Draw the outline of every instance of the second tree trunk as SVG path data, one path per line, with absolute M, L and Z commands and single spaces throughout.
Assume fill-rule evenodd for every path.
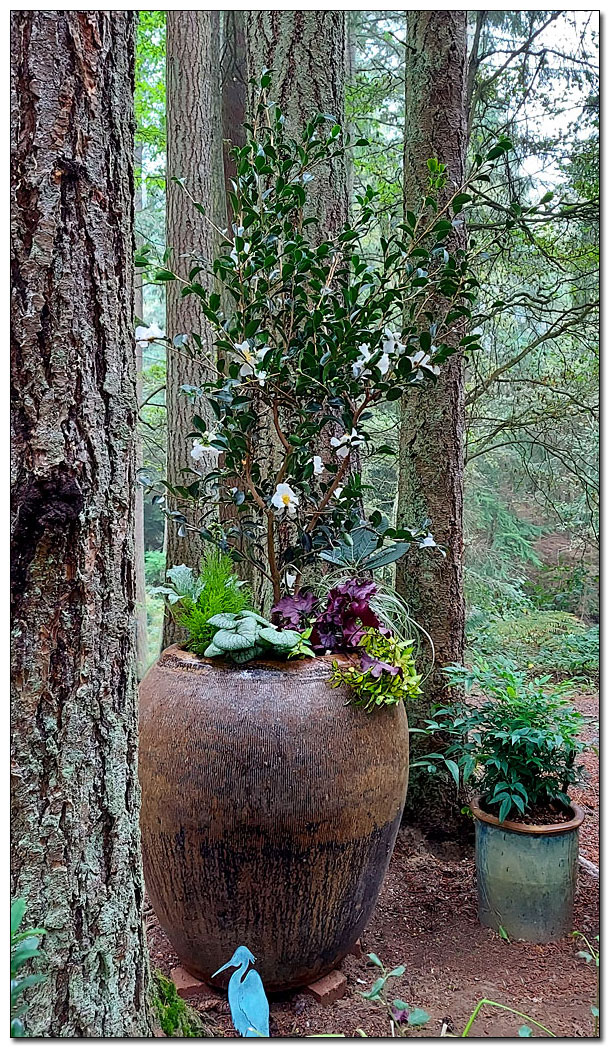
M 180 10 L 167 12 L 167 198 L 166 241 L 171 253 L 171 266 L 183 277 L 187 277 L 195 255 L 209 263 L 215 254 L 217 237 L 211 222 L 217 225 L 221 204 L 223 172 L 221 135 L 219 55 L 220 48 L 218 12 Z M 215 352 L 210 330 L 194 296 L 182 298 L 180 282 L 167 283 L 166 332 L 171 341 L 179 335 L 187 335 L 195 356 L 191 358 L 186 347 L 170 346 L 167 356 L 167 480 L 174 485 L 190 484 L 195 478 L 182 471 L 193 466 L 187 434 L 192 431 L 192 416 L 196 413 L 205 418 L 210 410 L 204 401 L 195 404 L 181 391 L 183 386 L 199 386 L 213 361 Z M 175 521 L 167 520 L 166 563 L 168 568 L 184 562 L 197 571 L 203 544 L 195 532 L 188 530 L 180 537 Z M 183 634 L 170 619 L 165 619 L 163 647 L 183 638 Z M 205 207 L 205 216 L 199 212 L 175 178 L 183 179 L 188 193 Z M 191 337 L 192 332 L 200 336 L 203 348 L 199 354 Z M 197 467 L 205 473 L 213 467 L 211 458 L 207 466 L 200 462 Z M 205 282 L 205 273 L 198 278 Z
M 401 407 L 397 520 L 402 525 L 418 524 L 428 518 L 436 541 L 446 547 L 445 559 L 436 551 L 413 551 L 398 563 L 396 583 L 399 594 L 406 600 L 412 617 L 424 627 L 433 639 L 435 650 L 435 667 L 423 685 L 426 708 L 442 697 L 444 686 L 442 666 L 463 660 L 465 615 L 463 589 L 463 521 L 464 364 L 460 353 L 448 360 L 435 387 L 405 395 Z M 465 83 L 467 52 L 467 16 L 465 11 L 411 11 L 407 13 L 404 163 L 404 207 L 416 211 L 428 183 L 427 159 L 435 158 L 446 165 L 448 179 L 445 200 L 463 182 L 467 144 Z M 444 820 L 445 799 L 440 801 L 438 813 L 430 811 L 430 792 L 433 781 L 428 775 L 420 791 L 417 777 L 412 777 L 407 804 L 409 811 L 420 812 L 424 821 Z M 462 226 L 455 233 L 456 246 L 463 245 L 464 235 Z M 422 797 L 428 801 L 421 812 Z

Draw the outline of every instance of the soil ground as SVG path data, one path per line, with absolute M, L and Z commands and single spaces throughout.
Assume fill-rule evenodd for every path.
M 583 947 L 570 937 L 553 944 L 538 945 L 506 941 L 478 924 L 473 852 L 471 842 L 433 842 L 411 828 L 402 827 L 374 915 L 362 937 L 363 957 L 348 956 L 340 966 L 349 984 L 344 998 L 325 1008 L 303 993 L 291 993 L 271 1001 L 270 1035 L 277 1037 L 299 1037 L 322 1033 L 355 1036 L 359 1027 L 369 1036 L 391 1036 L 389 1021 L 381 1008 L 362 999 L 358 992 L 368 989 L 378 973 L 365 956 L 374 951 L 388 968 L 403 963 L 407 969 L 403 977 L 391 981 L 391 995 L 427 1011 L 432 1020 L 412 1037 L 438 1037 L 444 1023 L 448 1033 L 460 1033 L 478 1001 L 484 997 L 520 1010 L 563 1037 L 592 1037 L 591 1004 L 595 1001 L 596 969 L 575 955 Z M 599 786 L 597 753 L 591 749 L 584 755 L 590 782 L 586 788 L 572 791 L 573 799 L 585 809 L 586 817 L 580 836 L 580 855 L 599 865 Z M 599 906 L 599 882 L 581 867 L 573 926 L 591 938 L 598 934 Z M 201 1011 L 218 1036 L 235 1036 L 225 995 L 206 989 L 189 1003 Z M 486 1006 L 479 1015 L 470 1033 L 475 1037 L 514 1037 L 524 1019 Z M 148 933 L 153 964 L 167 974 L 180 962 L 152 913 Z M 598 719 L 597 695 L 586 693 L 574 700 L 583 713 Z M 585 736 L 596 745 L 597 726 L 590 725 Z

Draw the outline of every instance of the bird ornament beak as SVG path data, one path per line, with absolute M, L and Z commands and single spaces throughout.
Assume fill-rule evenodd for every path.
M 238 966 L 232 959 L 225 964 L 215 972 L 213 974 L 210 978 L 214 978 L 229 968 L 238 967 Z

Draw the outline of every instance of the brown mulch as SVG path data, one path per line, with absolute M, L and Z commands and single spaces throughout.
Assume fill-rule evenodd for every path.
M 592 1035 L 591 1005 L 595 997 L 596 969 L 575 955 L 582 946 L 569 937 L 557 943 L 539 945 L 506 941 L 477 922 L 473 853 L 470 842 L 433 842 L 406 826 L 400 831 L 392 861 L 374 914 L 362 940 L 365 955 L 359 959 L 349 955 L 340 966 L 349 983 L 345 998 L 325 1008 L 303 993 L 291 993 L 271 1001 L 271 1036 L 295 1037 L 323 1033 L 342 1033 L 351 1038 L 359 1027 L 369 1036 L 391 1036 L 390 1026 L 382 1009 L 362 999 L 357 993 L 369 988 L 378 972 L 367 959 L 366 952 L 375 952 L 388 967 L 405 964 L 405 976 L 392 981 L 391 994 L 429 1012 L 432 1021 L 411 1036 L 438 1037 L 442 1028 L 459 1035 L 477 1002 L 484 997 L 520 1010 L 550 1028 L 559 1037 L 587 1037 Z M 572 791 L 572 798 L 585 809 L 586 817 L 580 836 L 581 855 L 599 865 L 599 786 L 597 753 L 589 750 L 584 757 L 590 781 L 587 788 Z M 599 929 L 599 883 L 581 868 L 573 926 L 591 939 Z M 235 1036 L 225 996 L 208 989 L 191 1001 L 220 1036 Z M 471 1036 L 514 1037 L 524 1019 L 485 1006 L 471 1030 Z M 180 962 L 152 913 L 148 933 L 152 962 L 167 975 Z M 583 713 L 598 718 L 598 696 L 586 692 L 573 700 Z M 597 743 L 597 726 L 587 727 L 587 740 Z
M 522 824 L 528 826 L 543 826 L 551 824 L 566 823 L 570 822 L 575 817 L 571 811 L 556 806 L 539 804 L 530 807 L 529 811 L 524 814 L 517 813 L 512 815 L 510 821 Z

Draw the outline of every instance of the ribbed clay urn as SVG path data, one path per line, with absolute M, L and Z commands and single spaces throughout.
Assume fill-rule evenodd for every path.
M 251 949 L 268 992 L 302 986 L 326 974 L 346 955 L 369 921 L 392 853 L 406 794 L 408 770 L 408 729 L 404 705 L 382 708 L 370 714 L 347 704 L 348 689 L 331 689 L 327 682 L 332 656 L 282 662 L 258 661 L 241 666 L 199 658 L 175 646 L 166 650 L 141 683 L 140 740 L 141 822 L 146 888 L 159 920 L 183 964 L 192 974 L 207 981 L 241 944 Z M 337 656 L 339 664 L 349 664 L 348 656 Z

